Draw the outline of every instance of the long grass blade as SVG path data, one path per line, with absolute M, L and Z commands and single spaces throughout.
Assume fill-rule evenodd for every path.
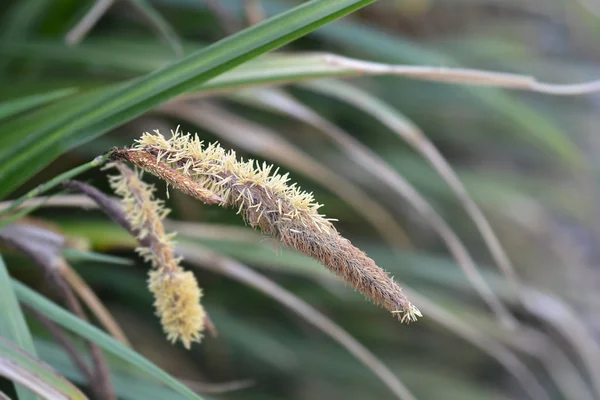
M 309 89 L 351 104 L 374 117 L 416 150 L 439 174 L 453 191 L 467 213 L 474 222 L 490 251 L 495 262 L 509 279 L 516 293 L 518 293 L 520 283 L 512 263 L 487 219 L 481 210 L 471 197 L 453 169 L 436 147 L 418 127 L 385 102 L 360 89 L 340 81 L 327 80 L 306 83 L 302 86 Z
M 141 355 L 100 330 L 63 309 L 19 282 L 12 280 L 12 286 L 19 300 L 23 303 L 45 315 L 54 322 L 78 335 L 87 339 L 96 344 L 108 352 L 130 363 L 187 398 L 191 400 L 201 400 L 202 398 L 193 392 L 170 375 L 148 360 Z
M 598 398 L 593 395 L 585 378 L 581 373 L 579 369 L 557 342 L 539 331 L 529 328 L 522 327 L 518 335 L 496 332 L 488 332 L 488 334 L 499 337 L 498 340 L 506 344 L 510 347 L 522 353 L 538 359 L 548 372 L 556 386 L 562 394 L 563 398 L 570 399 L 592 400 Z
M 45 364 L 12 342 L 0 337 L 0 375 L 13 381 L 33 392 L 45 399 L 58 400 L 87 400 L 87 397 L 80 392 L 76 387 Z
M 41 94 L 37 94 L 6 101 L 0 103 L 0 120 L 7 118 L 20 113 L 48 103 L 50 102 L 75 93 L 78 89 L 66 88 Z
M 540 318 L 556 329 L 571 345 L 578 355 L 588 371 L 589 377 L 597 397 L 600 398 L 600 346 L 592 334 L 578 316 L 571 310 L 569 306 L 555 298 L 540 292 L 531 290 L 523 293 L 524 304 L 527 311 Z
M 116 339 L 128 347 L 132 347 L 124 332 L 108 310 L 94 292 L 72 267 L 65 263 L 64 267 L 61 270 L 61 274 L 65 280 L 71 287 L 76 294 L 80 297 L 83 302 L 90 310 L 106 330 Z
M 9 275 L 1 255 L 0 256 L 0 311 L 0 337 L 8 339 L 34 357 L 36 354 L 31 334 L 26 322 L 20 306 L 17 300 L 11 284 Z M 19 400 L 35 400 L 39 399 L 29 391 L 17 385 L 16 389 Z
M 437 303 L 409 287 L 408 292 L 416 299 L 415 304 L 423 310 L 425 316 L 476 347 L 493 358 L 511 374 L 520 385 L 523 391 L 532 399 L 550 399 L 547 392 L 531 369 L 524 363 L 507 347 L 479 329 L 476 325 L 463 321 L 447 311 Z M 202 266 L 223 274 L 220 264 L 213 261 L 221 255 L 208 256 L 211 252 L 204 249 L 202 245 L 181 244 L 177 248 L 187 261 L 194 262 L 194 257 L 199 257 L 207 263 Z M 296 269 L 299 273 L 321 279 L 333 279 L 331 275 L 324 273 L 322 269 Z M 284 256 L 277 258 L 284 268 L 278 268 L 279 272 L 287 270 L 289 259 Z M 254 260 L 258 264 L 262 264 L 265 260 Z M 193 232 L 197 231 L 191 229 L 193 224 L 187 226 Z M 254 287 L 254 283 L 248 283 Z M 512 331 L 509 335 L 515 335 Z
M 483 334 L 472 326 L 460 320 L 426 297 L 415 291 L 405 286 L 405 291 L 410 294 L 411 298 L 415 299 L 415 303 L 433 320 L 458 336 L 464 339 L 492 357 L 500 363 L 519 383 L 524 392 L 528 394 L 531 399 L 542 399 L 549 400 L 550 397 L 533 372 L 509 349 L 489 336 Z
M 0 175 L 6 183 L 0 189 L 0 196 L 5 195 L 65 150 L 98 136 L 112 128 L 132 119 L 165 101 L 263 53 L 281 46 L 321 26 L 370 3 L 375 0 L 313 0 L 229 37 L 164 68 L 109 90 L 107 94 L 92 98 L 83 106 L 58 118 L 54 114 L 42 128 L 32 132 L 25 124 L 16 132 L 3 133 L 2 142 L 4 146 L 10 145 L 11 150 L 8 154 L 1 152 Z

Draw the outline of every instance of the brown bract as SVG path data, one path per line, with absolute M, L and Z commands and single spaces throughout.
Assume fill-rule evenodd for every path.
M 222 200 L 220 197 L 200 186 L 188 177 L 178 171 L 171 168 L 166 164 L 157 160 L 156 158 L 144 152 L 137 152 L 126 149 L 114 149 L 113 158 L 127 161 L 164 180 L 169 184 L 182 192 L 200 200 L 207 204 L 219 204 Z

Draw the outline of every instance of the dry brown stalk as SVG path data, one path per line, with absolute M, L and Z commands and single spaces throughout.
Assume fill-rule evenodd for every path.
M 131 344 L 122 329 L 94 292 L 80 275 L 68 264 L 64 264 L 59 272 L 65 280 L 98 320 L 103 327 L 115 338 L 125 345 L 131 348 Z

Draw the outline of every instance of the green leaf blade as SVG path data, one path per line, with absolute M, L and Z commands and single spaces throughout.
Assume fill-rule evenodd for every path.
M 0 337 L 8 339 L 29 353 L 35 356 L 35 350 L 32 338 L 21 309 L 19 305 L 11 284 L 11 280 L 1 255 L 0 258 L 0 311 Z M 29 391 L 17 385 L 16 389 L 19 400 L 35 400 L 39 398 Z
M 14 381 L 21 386 L 25 387 L 34 392 L 47 399 L 62 398 L 67 398 L 73 400 L 87 400 L 87 397 L 80 392 L 75 386 L 47 365 L 22 349 L 12 342 L 0 337 L 0 375 Z M 21 399 L 25 398 L 20 395 Z
M 156 379 L 191 400 L 202 400 L 202 398 L 196 394 L 176 379 L 148 360 L 133 350 L 125 346 L 121 343 L 99 329 L 73 315 L 19 282 L 13 280 L 12 285 L 16 294 L 20 301 L 42 313 L 50 319 L 65 328 L 96 344 L 100 347 L 116 356 L 129 362 Z
M 28 133 L 27 140 L 31 143 L 35 138 L 35 145 L 24 148 L 19 153 L 12 153 L 8 159 L 1 159 L 0 177 L 5 183 L 0 190 L 0 196 L 4 196 L 17 187 L 19 182 L 32 175 L 65 150 L 101 134 L 140 115 L 163 102 L 172 98 L 246 61 L 266 52 L 277 48 L 323 25 L 370 3 L 375 0 L 313 0 L 222 40 L 179 61 L 157 71 L 129 82 L 118 90 L 89 103 L 77 115 L 64 118 L 51 118 L 47 127 Z

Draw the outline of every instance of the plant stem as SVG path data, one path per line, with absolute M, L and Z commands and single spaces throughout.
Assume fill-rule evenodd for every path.
M 0 212 L 0 217 L 9 213 L 17 208 L 27 200 L 34 198 L 57 186 L 63 182 L 76 176 L 88 170 L 102 165 L 109 159 L 113 152 L 113 149 L 103 155 L 96 157 L 91 161 L 63 173 L 59 175 L 47 182 L 38 186 L 16 200 L 7 208 L 1 211 Z

